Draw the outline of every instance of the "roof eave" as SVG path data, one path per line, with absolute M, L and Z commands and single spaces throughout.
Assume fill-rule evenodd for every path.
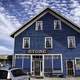
M 69 23 L 75 27 L 77 28 L 75 29 L 78 29 L 79 34 L 80 32 L 80 27 L 71 21 L 67 18 L 62 15 L 63 14 L 58 14 L 58 12 L 54 10 L 53 11 L 50 7 L 46 7 L 48 8 L 43 9 L 40 13 L 35 16 L 27 22 L 24 24 L 22 25 L 24 26 L 22 26 L 10 35 L 13 39 L 14 38 L 15 34 L 28 24 L 31 22 L 37 17 L 42 14 L 46 11 L 48 10 L 49 11 L 53 12 L 57 15 L 62 18 Z

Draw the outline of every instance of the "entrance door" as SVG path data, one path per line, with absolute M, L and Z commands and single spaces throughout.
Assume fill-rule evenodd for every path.
M 33 57 L 32 66 L 33 75 L 36 76 L 41 76 L 42 68 L 42 56 L 41 58 L 39 57 Z
M 67 75 L 70 76 L 74 76 L 74 71 L 73 68 L 74 70 L 74 66 L 73 62 L 74 64 L 73 60 L 68 60 L 67 63 Z
M 36 76 L 40 76 L 40 71 L 41 73 L 40 69 L 40 65 L 41 65 L 39 60 L 34 62 L 34 66 L 35 70 L 34 68 L 35 72 L 34 70 Z

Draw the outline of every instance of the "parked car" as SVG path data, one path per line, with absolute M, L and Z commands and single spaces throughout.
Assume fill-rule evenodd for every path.
M 21 69 L 17 68 L 14 68 L 9 70 L 3 69 L 1 69 L 0 72 L 0 80 L 29 80 L 29 78 L 26 73 L 23 73 L 25 72 Z

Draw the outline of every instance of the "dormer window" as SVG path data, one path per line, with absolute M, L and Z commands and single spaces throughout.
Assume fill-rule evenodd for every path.
M 59 20 L 54 20 L 54 30 L 61 30 L 61 21 Z
M 76 48 L 76 45 L 75 36 L 68 36 L 68 48 Z
M 43 30 L 43 21 L 36 21 L 35 31 L 36 29 L 36 31 L 41 30 Z
M 30 37 L 24 37 L 23 40 L 23 48 L 26 49 L 30 48 Z

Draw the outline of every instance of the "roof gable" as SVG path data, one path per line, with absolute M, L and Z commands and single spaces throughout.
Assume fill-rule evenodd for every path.
M 11 37 L 13 37 L 13 38 L 20 34 L 22 32 L 35 22 L 40 18 L 45 15 L 45 14 L 49 12 L 50 13 L 58 18 L 62 21 L 69 25 L 71 28 L 78 32 L 80 32 L 80 30 L 79 26 L 75 24 L 71 21 L 66 18 L 59 13 L 54 10 L 52 10 L 52 9 L 48 7 L 49 8 L 47 8 L 43 10 L 37 15 L 27 22 L 21 27 L 13 33 L 12 32 Z

